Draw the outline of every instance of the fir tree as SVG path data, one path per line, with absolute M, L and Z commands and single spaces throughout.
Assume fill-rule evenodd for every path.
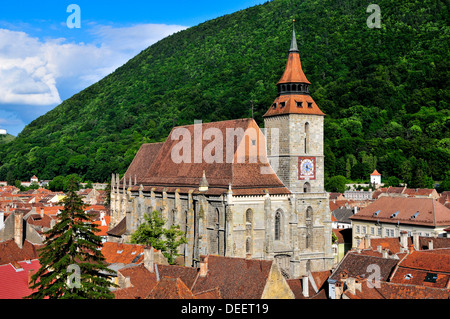
M 75 181 L 70 183 L 68 195 L 63 199 L 64 209 L 58 216 L 58 221 L 55 226 L 45 233 L 47 237 L 40 252 L 39 259 L 41 267 L 31 278 L 30 288 L 37 290 L 26 298 L 41 299 L 47 298 L 52 299 L 111 299 L 114 297 L 109 288 L 116 285 L 111 282 L 111 271 L 107 268 L 104 257 L 99 249 L 102 245 L 101 238 L 94 233 L 98 230 L 92 222 L 92 216 L 83 211 L 83 203 L 81 199 L 75 192 L 77 186 Z

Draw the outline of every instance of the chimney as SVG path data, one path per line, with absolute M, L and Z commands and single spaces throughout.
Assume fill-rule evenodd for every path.
M 22 249 L 23 245 L 23 213 L 19 213 L 15 212 L 14 215 L 14 239 L 18 247 Z
M 144 267 L 152 273 L 154 273 L 154 248 L 152 247 L 146 247 L 144 250 Z
M 32 276 L 37 272 L 33 269 L 29 269 L 31 270 L 28 270 L 28 283 L 31 284 L 32 278 Z
M 383 250 L 382 254 L 382 258 L 389 258 L 389 249 L 384 249 L 386 250 Z
M 368 249 L 371 248 L 371 240 L 369 235 L 367 233 L 365 236 L 365 245 L 364 249 Z
M 429 250 L 433 250 L 434 249 L 434 245 L 433 241 L 429 241 L 428 248 Z
M 354 214 L 357 214 L 358 212 L 358 207 L 355 206 L 354 209 Z
M 201 258 L 200 265 L 200 269 L 199 273 L 200 277 L 206 277 L 208 270 L 208 256 L 202 256 Z
M 414 248 L 417 252 L 418 251 L 420 250 L 419 236 L 419 233 L 418 232 L 414 232 L 413 236 L 413 240 Z
M 41 207 L 40 212 L 40 217 L 43 218 L 44 216 L 44 209 L 45 208 Z
M 382 253 L 383 249 L 382 251 L 382 246 L 380 245 L 377 246 L 377 251 L 380 253 Z
M 407 231 L 401 231 L 400 236 L 400 243 L 402 248 L 402 252 L 406 252 L 408 249 L 408 235 Z
M 0 228 L 1 230 L 4 226 L 4 212 L 0 212 Z
M 341 297 L 343 293 L 344 286 L 344 282 L 341 281 L 337 281 L 335 284 L 335 299 L 341 299 Z
M 309 297 L 309 280 L 308 276 L 303 276 L 302 279 L 302 292 L 304 297 L 307 298 Z
M 355 278 L 349 277 L 346 282 L 347 286 L 348 289 L 351 294 L 355 295 L 356 291 L 355 290 Z

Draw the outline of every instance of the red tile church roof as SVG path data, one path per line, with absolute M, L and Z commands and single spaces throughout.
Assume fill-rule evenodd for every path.
M 130 177 L 134 185 L 134 175 L 136 175 L 137 183 L 132 190 L 138 190 L 140 184 L 151 188 L 155 187 L 157 192 L 165 188 L 173 190 L 179 189 L 180 193 L 186 193 L 190 190 L 197 190 L 204 171 L 210 188 L 206 194 L 224 194 L 231 183 L 233 194 L 251 195 L 256 194 L 263 195 L 266 189 L 272 194 L 290 194 L 289 190 L 285 187 L 268 163 L 266 152 L 265 139 L 254 119 L 240 119 L 227 121 L 207 123 L 201 126 L 202 133 L 209 129 L 219 135 L 209 140 L 203 138 L 200 143 L 201 149 L 197 151 L 194 130 L 198 128 L 193 125 L 174 128 L 164 144 L 147 144 L 142 146 L 126 173 L 125 178 L 127 185 Z M 178 143 L 183 140 L 176 137 L 174 132 L 185 132 L 190 134 L 190 158 L 190 163 L 176 163 L 172 157 L 172 151 L 177 152 Z M 203 156 L 200 163 L 194 163 L 195 152 L 215 155 L 219 148 L 211 152 L 210 144 L 214 140 L 223 147 L 219 162 L 207 162 Z M 229 147 L 233 142 L 229 134 L 236 130 L 250 134 L 234 137 L 234 148 Z M 261 170 L 265 170 L 264 175 Z

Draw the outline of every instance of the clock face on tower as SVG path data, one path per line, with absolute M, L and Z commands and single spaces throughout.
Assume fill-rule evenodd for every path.
M 314 157 L 299 157 L 299 180 L 315 180 L 315 167 L 316 161 Z

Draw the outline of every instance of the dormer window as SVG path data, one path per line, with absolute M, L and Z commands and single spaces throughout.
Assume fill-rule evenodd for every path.
M 286 106 L 286 102 L 281 102 L 280 104 L 280 108 L 284 108 Z
M 277 105 L 277 103 L 273 103 L 272 108 L 275 109 L 276 109 Z
M 400 211 L 396 211 L 395 213 L 390 216 L 390 218 L 396 218 L 398 216 L 399 212 Z
M 303 106 L 303 102 L 300 102 L 296 101 L 296 105 L 298 108 L 302 108 Z
M 420 212 L 416 212 L 412 217 L 411 215 L 411 219 L 416 219 L 418 217 L 419 213 Z
M 308 102 L 307 104 L 308 108 L 313 108 L 313 103 L 312 102 Z

